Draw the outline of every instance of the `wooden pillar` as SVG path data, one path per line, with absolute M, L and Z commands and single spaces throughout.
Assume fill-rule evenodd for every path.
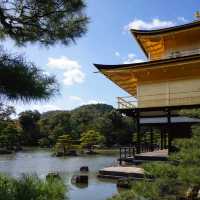
M 127 148 L 125 147 L 124 149 L 125 153 L 124 151 L 125 158 L 126 160 L 127 156 Z
M 171 125 L 171 113 L 169 109 L 168 109 L 167 113 L 167 117 L 168 131 L 168 151 L 170 154 L 172 146 L 171 145 L 172 140 Z
M 161 151 L 163 149 L 164 145 L 164 133 L 163 129 L 164 131 L 163 127 L 161 127 L 160 132 L 160 136 L 161 142 L 160 140 L 161 144 Z
M 119 162 L 120 160 L 120 165 L 122 165 L 122 148 L 120 146 L 120 159 Z
M 151 147 L 151 151 L 154 151 L 153 145 L 154 135 L 153 128 L 151 126 L 150 135 L 150 141 Z
M 141 141 L 140 128 L 140 113 L 141 112 L 137 111 L 136 116 L 136 121 L 137 135 L 137 149 L 136 150 L 137 154 L 141 153 L 141 147 L 140 149 L 141 145 Z
M 146 140 L 146 131 L 144 131 L 143 135 L 143 139 L 144 143 L 148 142 Z
M 129 147 L 128 152 L 128 156 L 131 157 L 131 147 Z
M 164 144 L 164 149 L 168 148 L 167 147 L 167 140 L 166 142 L 167 138 L 167 137 L 166 133 L 167 135 L 166 131 L 166 127 L 164 127 L 163 132 L 163 138 L 164 142 L 163 146 Z

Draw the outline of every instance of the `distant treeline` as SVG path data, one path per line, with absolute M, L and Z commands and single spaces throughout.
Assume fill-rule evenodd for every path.
M 37 111 L 26 111 L 19 114 L 18 123 L 21 129 L 22 133 L 22 137 L 21 142 L 25 145 L 33 145 L 50 146 L 54 146 L 59 136 L 69 134 L 74 141 L 79 141 L 82 133 L 91 130 L 97 131 L 105 137 L 105 143 L 104 145 L 109 147 L 115 145 L 126 145 L 132 142 L 133 133 L 135 132 L 135 127 L 133 119 L 123 116 L 115 109 L 112 106 L 104 104 L 93 104 L 82 106 L 71 111 L 51 111 L 41 114 Z

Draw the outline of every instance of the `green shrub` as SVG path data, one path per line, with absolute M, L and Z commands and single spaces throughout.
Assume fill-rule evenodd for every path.
M 67 198 L 65 194 L 66 192 L 66 187 L 63 182 L 62 180 L 54 179 L 45 180 L 39 179 L 37 175 L 32 176 L 28 175 L 23 175 L 18 179 L 11 178 L 4 175 L 0 175 L 0 200 L 52 200 L 66 200 Z
M 14 180 L 10 178 L 5 176 L 6 175 L 0 175 L 0 200 L 14 200 L 15 190 L 14 184 Z
M 187 192 L 189 188 L 200 188 L 200 142 L 200 127 L 196 126 L 193 130 L 193 134 L 192 138 L 186 139 L 179 139 L 174 141 L 174 145 L 177 147 L 178 151 L 170 155 L 169 161 L 165 162 L 158 162 L 148 163 L 143 166 L 146 172 L 147 178 L 150 174 L 154 178 L 151 182 L 147 180 L 142 181 L 134 183 L 131 189 L 111 198 L 113 200 L 173 200 L 185 197 Z

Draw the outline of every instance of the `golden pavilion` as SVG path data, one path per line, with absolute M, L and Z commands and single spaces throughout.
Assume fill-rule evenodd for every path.
M 200 121 L 197 119 L 180 116 L 179 111 L 182 109 L 200 108 L 200 21 L 194 21 L 194 22 L 173 27 L 156 30 L 130 30 L 147 58 L 147 62 L 117 65 L 111 65 L 95 64 L 96 68 L 109 79 L 112 81 L 129 94 L 127 97 L 118 97 L 118 109 L 123 113 L 134 118 L 137 123 L 137 152 L 140 153 L 142 148 L 141 127 L 143 125 L 154 126 L 158 125 L 161 130 L 160 138 L 161 140 L 161 148 L 167 148 L 171 151 L 171 142 L 173 138 L 182 137 L 189 137 L 191 133 L 191 125 Z M 151 146 L 152 144 L 152 133 L 151 134 Z

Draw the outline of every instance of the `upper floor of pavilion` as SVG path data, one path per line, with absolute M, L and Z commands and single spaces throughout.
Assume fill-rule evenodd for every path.
M 148 61 L 140 63 L 135 63 L 115 65 L 95 64 L 98 70 L 117 85 L 128 93 L 132 97 L 126 98 L 118 98 L 119 108 L 130 108 L 134 107 L 143 108 L 166 107 L 188 105 L 200 105 L 200 21 L 195 21 L 187 24 L 158 30 L 130 30 L 135 37 L 148 59 Z
M 156 30 L 136 30 L 132 29 L 130 30 L 133 35 L 140 46 L 144 52 L 148 60 L 158 60 L 163 59 L 180 57 L 197 54 L 200 54 L 200 21 L 194 21 L 194 22 L 182 25 L 167 28 Z

